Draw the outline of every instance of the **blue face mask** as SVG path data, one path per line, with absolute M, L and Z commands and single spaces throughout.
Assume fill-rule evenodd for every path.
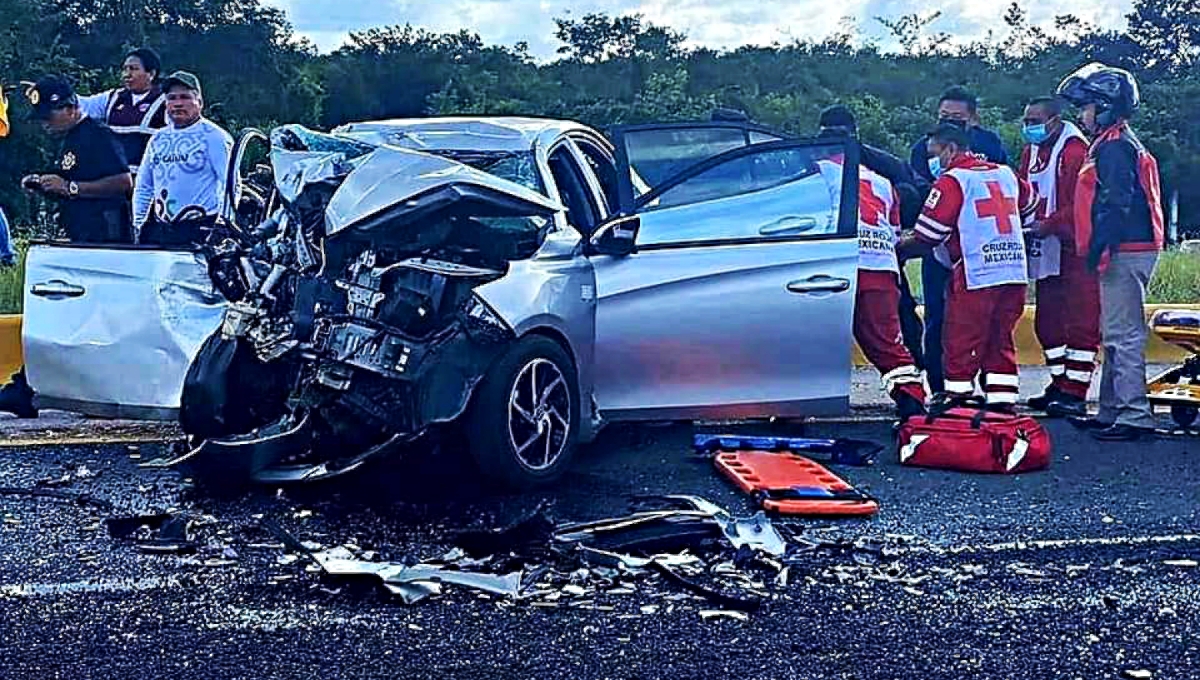
M 928 161 L 930 173 L 935 179 L 941 176 L 943 172 L 943 170 L 939 156 L 933 156 Z
M 1047 140 L 1050 134 L 1046 123 L 1034 125 L 1025 125 L 1022 130 L 1022 136 L 1027 143 L 1037 145 L 1041 144 Z

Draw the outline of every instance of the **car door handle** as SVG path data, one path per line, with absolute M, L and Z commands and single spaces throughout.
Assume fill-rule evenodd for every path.
M 819 275 L 802 280 L 794 281 L 787 284 L 787 291 L 794 293 L 801 294 L 817 292 L 843 292 L 849 290 L 851 283 L 848 279 L 831 277 L 823 275 Z
M 33 285 L 31 289 L 31 294 L 52 299 L 74 298 L 83 296 L 86 291 L 84 287 L 68 283 L 58 279 Z
M 762 226 L 758 233 L 763 236 L 774 236 L 801 233 L 814 229 L 817 225 L 816 219 L 811 217 L 791 216 L 786 216 Z

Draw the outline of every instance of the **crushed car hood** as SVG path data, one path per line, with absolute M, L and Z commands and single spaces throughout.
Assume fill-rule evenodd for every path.
M 559 202 L 518 184 L 442 156 L 390 146 L 379 141 L 311 131 L 295 124 L 275 129 L 272 134 L 272 162 L 278 187 L 285 201 L 294 202 L 309 188 L 318 185 L 337 186 L 325 209 L 326 234 L 330 236 L 349 229 L 368 230 L 384 224 L 395 227 L 444 211 L 457 211 L 477 217 L 506 217 L 549 216 L 564 209 Z
M 475 169 L 448 158 L 387 146 L 381 146 L 357 161 L 331 199 L 326 210 L 327 233 L 331 236 L 348 229 L 368 230 L 379 224 L 396 224 L 408 218 L 415 220 L 434 212 L 457 209 L 476 217 L 549 216 L 563 209 L 560 203 L 515 183 Z

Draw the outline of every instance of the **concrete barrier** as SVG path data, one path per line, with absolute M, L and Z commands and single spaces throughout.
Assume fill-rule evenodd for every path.
M 1044 365 L 1044 360 L 1041 346 L 1037 341 L 1034 329 L 1034 306 L 1028 304 L 1015 332 L 1020 365 Z M 1187 356 L 1187 352 L 1163 341 L 1152 333 L 1146 349 L 1148 363 L 1166 364 L 1179 362 Z M 1146 305 L 1147 321 L 1156 312 L 1162 309 L 1177 309 L 1200 310 L 1200 304 L 1194 305 L 1181 304 L 1175 305 Z M 853 351 L 853 358 L 856 366 L 866 366 L 868 363 L 856 344 Z M 919 307 L 917 312 L 923 311 Z
M 0 315 L 0 383 L 7 382 L 7 378 L 22 365 L 21 315 Z M 1021 365 L 1043 365 L 1042 349 L 1036 339 L 1033 328 L 1034 308 L 1028 305 L 1015 333 Z M 1151 363 L 1172 363 L 1180 361 L 1187 355 L 1185 351 L 1163 342 L 1152 334 L 1147 349 L 1147 360 Z M 1200 305 L 1147 305 L 1147 318 L 1159 309 L 1185 309 L 1200 310 Z M 856 366 L 869 365 L 856 344 L 853 349 L 853 359 Z
M 10 375 L 22 366 L 21 315 L 0 315 L 0 384 L 7 383 Z

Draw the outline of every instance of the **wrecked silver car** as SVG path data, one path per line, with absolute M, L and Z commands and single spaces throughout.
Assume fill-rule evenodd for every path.
M 579 443 L 590 441 L 606 421 L 819 416 L 848 410 L 852 311 L 857 260 L 856 147 L 840 140 L 794 140 L 742 123 L 697 123 L 617 128 L 610 140 L 575 122 L 509 118 L 433 118 L 354 124 L 325 134 L 290 125 L 272 131 L 265 177 L 239 188 L 237 223 L 210 233 L 199 259 L 226 305 L 207 339 L 196 341 L 186 377 L 156 376 L 158 405 L 171 409 L 169 386 L 181 382 L 176 410 L 189 444 L 170 464 L 186 464 L 207 477 L 279 482 L 323 479 L 352 470 L 388 451 L 417 451 L 425 441 L 461 442 L 487 477 L 517 487 L 560 477 Z M 51 401 L 71 387 L 47 350 L 33 387 Z M 90 290 L 88 269 L 75 267 L 59 284 Z M 120 394 L 95 394 L 80 407 L 124 402 Z M 71 257 L 47 248 L 37 256 L 46 264 Z M 831 160 L 845 173 L 822 173 L 819 162 Z M 49 339 L 26 336 L 26 346 L 50 346 Z

